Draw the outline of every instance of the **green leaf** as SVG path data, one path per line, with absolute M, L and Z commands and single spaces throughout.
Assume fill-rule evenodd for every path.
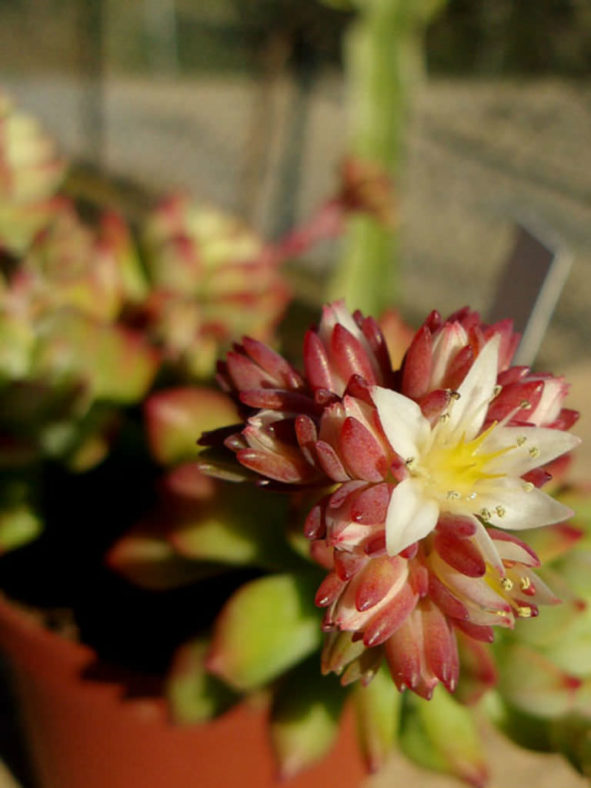
M 189 585 L 201 579 L 223 572 L 225 568 L 212 564 L 205 564 L 179 556 L 169 542 L 157 531 L 149 527 L 140 527 L 129 533 L 116 542 L 107 555 L 106 562 L 114 570 L 139 587 L 155 590 L 171 589 Z
M 562 753 L 576 770 L 586 777 L 591 779 L 591 720 L 587 717 L 576 715 L 571 715 L 553 723 L 550 728 L 550 735 L 553 749 Z
M 573 522 L 553 524 L 542 528 L 527 529 L 520 532 L 520 538 L 537 554 L 543 566 L 573 549 L 581 537 L 581 533 Z M 574 502 L 568 501 L 561 496 L 559 500 L 566 505 L 575 508 Z
M 573 526 L 582 528 L 586 533 L 586 544 L 588 547 L 591 539 L 591 486 L 587 484 L 580 484 L 576 485 L 568 485 L 557 493 L 556 497 L 565 505 L 573 509 L 575 514 L 570 522 Z
M 334 677 L 322 677 L 318 658 L 313 658 L 300 665 L 287 676 L 281 684 L 275 698 L 271 712 L 271 737 L 275 753 L 279 763 L 281 778 L 286 779 L 291 777 L 324 757 L 332 746 L 338 733 L 340 714 L 346 693 Z
M 487 780 L 487 766 L 473 716 L 468 709 L 460 705 L 440 684 L 429 701 L 413 696 L 406 699 L 400 738 L 400 745 L 405 754 L 420 765 L 433 770 L 451 774 L 475 786 L 484 786 Z
M 130 301 L 138 303 L 147 298 L 150 286 L 143 268 L 130 230 L 123 218 L 112 211 L 101 215 L 101 238 L 116 259 L 118 272 L 125 295 Z
M 95 398 L 127 403 L 132 403 L 141 399 L 153 380 L 159 360 L 155 349 L 148 345 L 141 335 L 116 325 L 103 324 L 76 312 L 64 309 L 50 316 L 39 326 L 40 340 L 34 362 L 34 370 L 37 374 L 59 380 L 81 380 L 88 386 Z
M 513 643 L 504 646 L 498 653 L 499 681 L 498 688 L 502 697 L 512 705 L 529 714 L 551 718 L 560 716 L 572 709 L 574 705 L 577 691 L 580 687 L 580 681 L 560 668 L 545 655 L 523 644 Z
M 553 584 L 550 579 L 551 588 L 563 599 L 561 604 L 554 606 L 545 606 L 538 617 L 524 620 L 518 621 L 515 630 L 515 636 L 520 642 L 546 651 L 550 648 L 559 647 L 566 642 L 570 643 L 574 637 L 588 629 L 591 615 L 582 600 L 577 598 L 566 598 L 558 584 Z
M 206 639 L 196 639 L 182 645 L 175 654 L 166 683 L 166 695 L 169 701 L 174 722 L 182 724 L 201 723 L 221 714 L 240 700 L 240 696 L 218 679 L 207 672 L 204 664 L 209 644 Z
M 216 429 L 237 422 L 238 416 L 235 405 L 227 396 L 216 390 L 191 386 L 186 386 L 157 392 L 148 399 L 145 405 L 145 416 L 150 448 L 155 459 L 162 464 L 171 464 L 195 458 L 200 450 L 196 442 L 203 432 Z
M 483 704 L 486 713 L 496 727 L 500 729 L 507 737 L 520 746 L 536 752 L 549 752 L 553 749 L 550 740 L 550 727 L 548 721 L 526 713 L 514 707 L 502 699 L 498 692 L 492 691 L 486 697 Z
M 567 555 L 557 561 L 552 568 L 564 580 L 571 592 L 579 595 L 587 600 L 591 600 L 591 550 L 585 540 L 585 545 L 580 544 Z M 558 593 L 563 594 L 562 588 Z
M 208 660 L 208 668 L 239 691 L 248 691 L 261 687 L 310 654 L 321 644 L 320 615 L 313 602 L 318 580 L 315 575 L 296 575 L 282 574 L 260 578 L 245 585 L 234 594 L 222 610 L 215 625 L 212 647 Z
M 288 501 L 286 496 L 261 492 L 257 487 L 216 482 L 216 495 L 209 501 L 195 502 L 193 512 L 185 511 L 181 520 L 170 534 L 170 539 L 179 553 L 188 558 L 220 562 L 235 565 L 253 565 L 275 570 L 295 567 L 305 564 L 290 547 L 286 539 L 286 524 Z
M 24 505 L 18 505 L 14 507 L 0 512 L 0 553 L 21 547 L 36 538 L 42 530 L 43 526 L 42 522 L 39 518 L 31 509 Z
M 396 687 L 386 667 L 382 665 L 368 686 L 364 686 L 360 682 L 355 685 L 353 692 L 361 748 L 370 771 L 378 771 L 393 751 L 397 738 L 402 700 L 402 695 Z

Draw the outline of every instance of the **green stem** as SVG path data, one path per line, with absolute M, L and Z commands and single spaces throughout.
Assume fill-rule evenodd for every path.
M 345 54 L 350 136 L 349 153 L 353 156 L 380 165 L 395 181 L 400 169 L 410 100 L 415 84 L 422 74 L 423 54 L 423 35 L 426 23 L 436 8 L 442 5 L 441 0 L 356 0 L 360 11 L 347 34 Z M 345 298 L 350 309 L 359 308 L 368 313 L 379 314 L 399 297 L 399 244 L 398 233 L 379 224 L 373 217 L 357 215 L 351 218 L 346 231 L 344 256 L 329 286 L 329 298 Z

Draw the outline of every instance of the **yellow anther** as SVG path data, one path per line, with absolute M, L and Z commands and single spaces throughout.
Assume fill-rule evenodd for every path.
M 453 391 L 450 391 L 450 397 L 455 400 L 459 400 L 461 397 L 461 393 L 455 390 L 451 390 Z
M 532 584 L 531 585 L 531 580 L 529 577 L 525 576 L 520 579 L 520 589 L 524 591 L 530 588 Z
M 495 507 L 495 511 L 497 515 L 500 519 L 504 517 L 506 513 L 506 509 L 502 506 L 499 505 Z
M 528 410 L 532 407 L 530 402 L 526 400 L 522 400 L 520 404 L 520 408 L 524 410 Z
M 527 437 L 525 436 L 519 436 L 516 440 L 516 442 L 517 446 L 521 447 L 522 446 L 526 443 L 527 439 Z
M 517 615 L 522 618 L 528 618 L 532 616 L 532 611 L 531 607 L 523 606 L 518 606 L 517 611 Z
M 501 578 L 500 583 L 503 588 L 507 591 L 511 591 L 513 588 L 514 584 L 512 580 L 508 577 L 507 578 L 506 576 Z
M 540 449 L 537 447 L 533 446 L 529 448 L 528 453 L 534 459 L 540 456 Z
M 489 509 L 484 508 L 480 510 L 480 516 L 485 520 L 490 520 L 490 519 L 492 515 Z
M 523 490 L 527 493 L 531 492 L 534 488 L 534 484 L 530 482 L 524 482 L 522 486 Z
M 452 490 L 448 490 L 447 493 L 446 498 L 449 500 L 456 500 L 460 499 L 461 495 L 458 491 Z

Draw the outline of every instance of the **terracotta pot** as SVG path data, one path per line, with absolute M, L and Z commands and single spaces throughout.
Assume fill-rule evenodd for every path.
M 270 787 L 278 784 L 265 726 L 265 712 L 244 706 L 238 707 L 216 721 L 202 726 L 177 727 L 169 725 L 163 701 L 122 699 L 118 684 L 83 678 L 81 673 L 97 660 L 91 649 L 66 640 L 40 627 L 34 619 L 0 598 L 0 645 L 13 674 L 29 749 L 41 788 L 190 788 Z M 334 785 L 352 788 L 361 784 L 363 769 L 357 752 L 351 716 L 346 715 L 336 747 L 323 762 L 290 781 L 280 783 L 288 788 L 323 788 Z

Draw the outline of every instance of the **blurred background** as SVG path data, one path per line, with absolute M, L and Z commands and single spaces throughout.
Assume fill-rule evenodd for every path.
M 239 214 L 268 237 L 277 237 L 336 189 L 338 164 L 349 147 L 357 107 L 350 101 L 351 83 L 346 81 L 346 42 L 357 11 L 339 0 L 185 0 L 0 0 L 0 70 L 3 85 L 21 105 L 37 114 L 68 155 L 156 193 L 181 186 L 197 198 Z M 416 27 L 415 58 L 420 60 L 401 134 L 401 157 L 396 186 L 400 234 L 398 302 L 404 316 L 415 323 L 435 305 L 444 313 L 467 303 L 486 314 L 503 264 L 512 246 L 515 221 L 532 222 L 562 239 L 574 255 L 575 264 L 561 298 L 541 359 L 545 365 L 563 364 L 566 347 L 570 363 L 584 356 L 591 337 L 591 323 L 587 318 L 591 281 L 587 273 L 591 255 L 591 3 L 583 0 L 450 0 L 434 7 Z M 333 266 L 340 250 L 327 243 L 315 251 L 311 262 L 316 268 Z

